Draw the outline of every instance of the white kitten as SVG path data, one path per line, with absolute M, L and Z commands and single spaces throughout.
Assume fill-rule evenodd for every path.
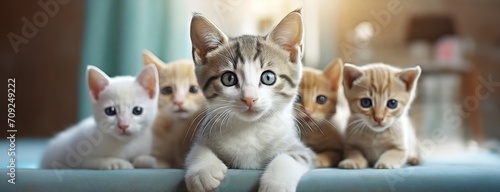
M 158 74 L 156 68 L 152 65 L 144 68 L 136 78 L 128 76 L 110 78 L 103 72 L 94 66 L 87 66 L 87 81 L 92 104 L 93 116 L 88 118 L 58 134 L 50 142 L 42 160 L 41 167 L 48 169 L 72 168 L 77 169 L 121 169 L 142 168 L 153 168 L 157 162 L 149 155 L 152 147 L 152 136 L 150 128 L 156 116 L 159 89 L 158 84 Z

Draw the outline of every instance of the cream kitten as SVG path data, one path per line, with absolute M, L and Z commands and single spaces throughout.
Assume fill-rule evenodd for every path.
M 301 176 L 314 167 L 315 157 L 314 153 L 300 142 L 293 116 L 293 106 L 301 76 L 302 65 L 301 61 L 303 32 L 302 23 L 302 17 L 300 11 L 295 11 L 288 14 L 268 35 L 263 37 L 246 35 L 230 39 L 205 17 L 199 14 L 194 15 L 191 22 L 191 39 L 193 47 L 193 58 L 195 62 L 195 70 L 198 81 L 208 102 L 209 113 L 197 131 L 197 137 L 193 146 L 186 159 L 186 165 L 187 169 L 185 179 L 189 191 L 212 191 L 216 189 L 224 178 L 228 168 L 251 169 L 265 169 L 260 181 L 259 191 L 295 191 Z
M 359 67 L 349 64 L 345 64 L 344 69 L 344 83 L 345 95 L 349 102 L 351 114 L 346 131 L 345 158 L 338 167 L 353 169 L 365 168 L 369 166 L 373 166 L 379 169 L 389 169 L 398 168 L 408 162 L 412 164 L 417 164 L 419 160 L 415 133 L 407 113 L 414 98 L 418 80 L 421 71 L 419 67 L 400 69 L 384 64 L 372 64 Z
M 194 133 L 187 133 L 195 129 L 190 129 L 195 115 L 205 106 L 206 101 L 198 85 L 194 71 L 194 64 L 192 60 L 177 60 L 166 64 L 149 51 L 144 51 L 144 65 L 154 64 L 157 67 L 159 74 L 160 95 L 158 105 L 159 111 L 153 127 L 154 144 L 152 154 L 156 159 L 158 163 L 158 168 L 183 168 L 185 157 L 191 145 L 190 136 Z
M 156 163 L 154 158 L 149 156 L 152 146 L 152 136 L 150 127 L 157 112 L 157 102 L 159 90 L 157 69 L 152 65 L 143 69 L 137 78 L 125 76 L 110 78 L 103 72 L 94 66 L 87 66 L 87 81 L 92 105 L 93 117 L 88 118 L 56 135 L 50 142 L 42 160 L 41 167 L 49 169 L 66 169 L 70 168 L 79 169 L 122 169 L 143 168 L 153 168 Z
M 313 149 L 317 154 L 316 167 L 336 167 L 342 158 L 342 152 L 343 148 L 342 144 L 341 129 L 337 128 L 344 122 L 332 122 L 334 115 L 337 115 L 337 105 L 339 98 L 344 96 L 339 94 L 342 89 L 342 76 L 343 62 L 339 59 L 331 62 L 323 71 L 312 68 L 304 67 L 303 72 L 303 76 L 300 84 L 299 95 L 296 106 L 296 118 L 301 131 L 301 139 L 305 144 Z M 340 118 L 339 121 L 347 121 Z

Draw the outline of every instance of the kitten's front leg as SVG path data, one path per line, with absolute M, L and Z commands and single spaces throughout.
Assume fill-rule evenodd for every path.
M 132 169 L 134 168 L 132 164 L 130 162 L 123 159 L 117 158 L 89 158 L 84 160 L 82 164 L 82 168 L 89 169 L 111 170 L 120 169 Z
M 407 159 L 406 151 L 405 150 L 397 149 L 390 149 L 386 151 L 379 157 L 379 158 L 377 162 L 374 166 L 374 168 L 381 169 L 392 169 L 399 168 L 406 163 Z
M 306 150 L 302 153 L 294 153 L 290 154 L 284 153 L 277 155 L 270 163 L 266 168 L 260 180 L 259 192 L 291 192 L 295 191 L 300 179 L 303 175 L 314 167 L 314 156 L 312 152 L 308 153 Z
M 336 151 L 327 151 L 317 154 L 316 165 L 316 167 L 321 168 L 334 167 L 338 166 L 338 164 L 342 159 L 342 155 L 340 152 Z
M 132 160 L 132 161 L 134 168 L 155 168 L 157 167 L 157 163 L 155 158 L 149 155 L 141 155 L 136 157 Z
M 339 163 L 339 167 L 341 168 L 350 169 L 358 169 L 367 168 L 368 166 L 368 162 L 359 149 L 353 147 L 347 146 L 344 153 L 345 153 L 345 159 Z
M 186 159 L 186 172 L 185 179 L 187 186 L 188 191 L 195 192 L 213 191 L 219 186 L 221 182 L 224 178 L 228 168 L 216 155 L 210 148 L 201 144 L 194 144 Z

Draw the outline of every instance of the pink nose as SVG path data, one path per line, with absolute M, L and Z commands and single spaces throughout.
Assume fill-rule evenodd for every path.
M 127 130 L 129 126 L 130 125 L 123 124 L 119 124 L 118 128 L 119 126 L 119 130 L 120 129 L 123 131 Z
M 254 104 L 257 99 L 258 98 L 252 97 L 245 97 L 241 99 L 245 104 L 247 106 L 251 108 Z
M 380 125 L 384 119 L 383 117 L 374 117 L 374 121 L 375 121 Z
M 174 101 L 174 105 L 178 105 L 176 106 L 181 107 L 183 103 L 183 101 Z

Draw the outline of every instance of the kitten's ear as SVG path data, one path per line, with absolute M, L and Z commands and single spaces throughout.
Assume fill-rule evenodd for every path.
M 109 76 L 105 74 L 105 73 L 95 66 L 90 65 L 88 66 L 87 67 L 87 83 L 90 94 L 93 100 L 96 101 L 99 99 L 99 94 L 104 90 L 107 85 L 109 85 Z
M 277 44 L 290 53 L 290 61 L 295 62 L 302 57 L 303 31 L 303 25 L 301 11 L 299 10 L 295 10 L 283 18 L 277 26 L 267 35 L 266 39 L 271 41 Z
M 343 66 L 344 65 L 342 60 L 340 58 L 336 60 L 334 60 L 324 69 L 323 74 L 326 78 L 330 80 L 332 87 L 332 91 L 337 91 L 340 86 L 342 82 Z
M 144 88 L 148 93 L 149 98 L 154 99 L 158 93 L 158 85 L 158 73 L 155 65 L 149 65 L 144 67 L 144 68 L 136 78 L 136 82 Z
M 195 53 L 199 58 L 204 59 L 207 53 L 221 45 L 228 42 L 227 36 L 214 24 L 207 18 L 201 14 L 195 13 L 192 18 L 191 22 L 190 31 L 190 36 L 193 48 L 193 58 Z
M 164 64 L 158 57 L 148 50 L 144 50 L 143 53 L 143 62 L 144 66 L 146 66 L 150 64 L 152 64 L 156 65 L 156 68 L 159 69 L 162 67 L 163 67 Z
M 345 87 L 349 89 L 351 89 L 355 80 L 359 79 L 362 75 L 363 74 L 359 68 L 360 67 L 354 66 L 356 65 L 345 63 L 343 69 L 343 82 Z
M 396 76 L 401 79 L 406 86 L 406 91 L 411 91 L 416 85 L 421 72 L 421 68 L 418 66 L 416 66 L 416 67 L 404 69 L 400 72 L 397 73 Z

